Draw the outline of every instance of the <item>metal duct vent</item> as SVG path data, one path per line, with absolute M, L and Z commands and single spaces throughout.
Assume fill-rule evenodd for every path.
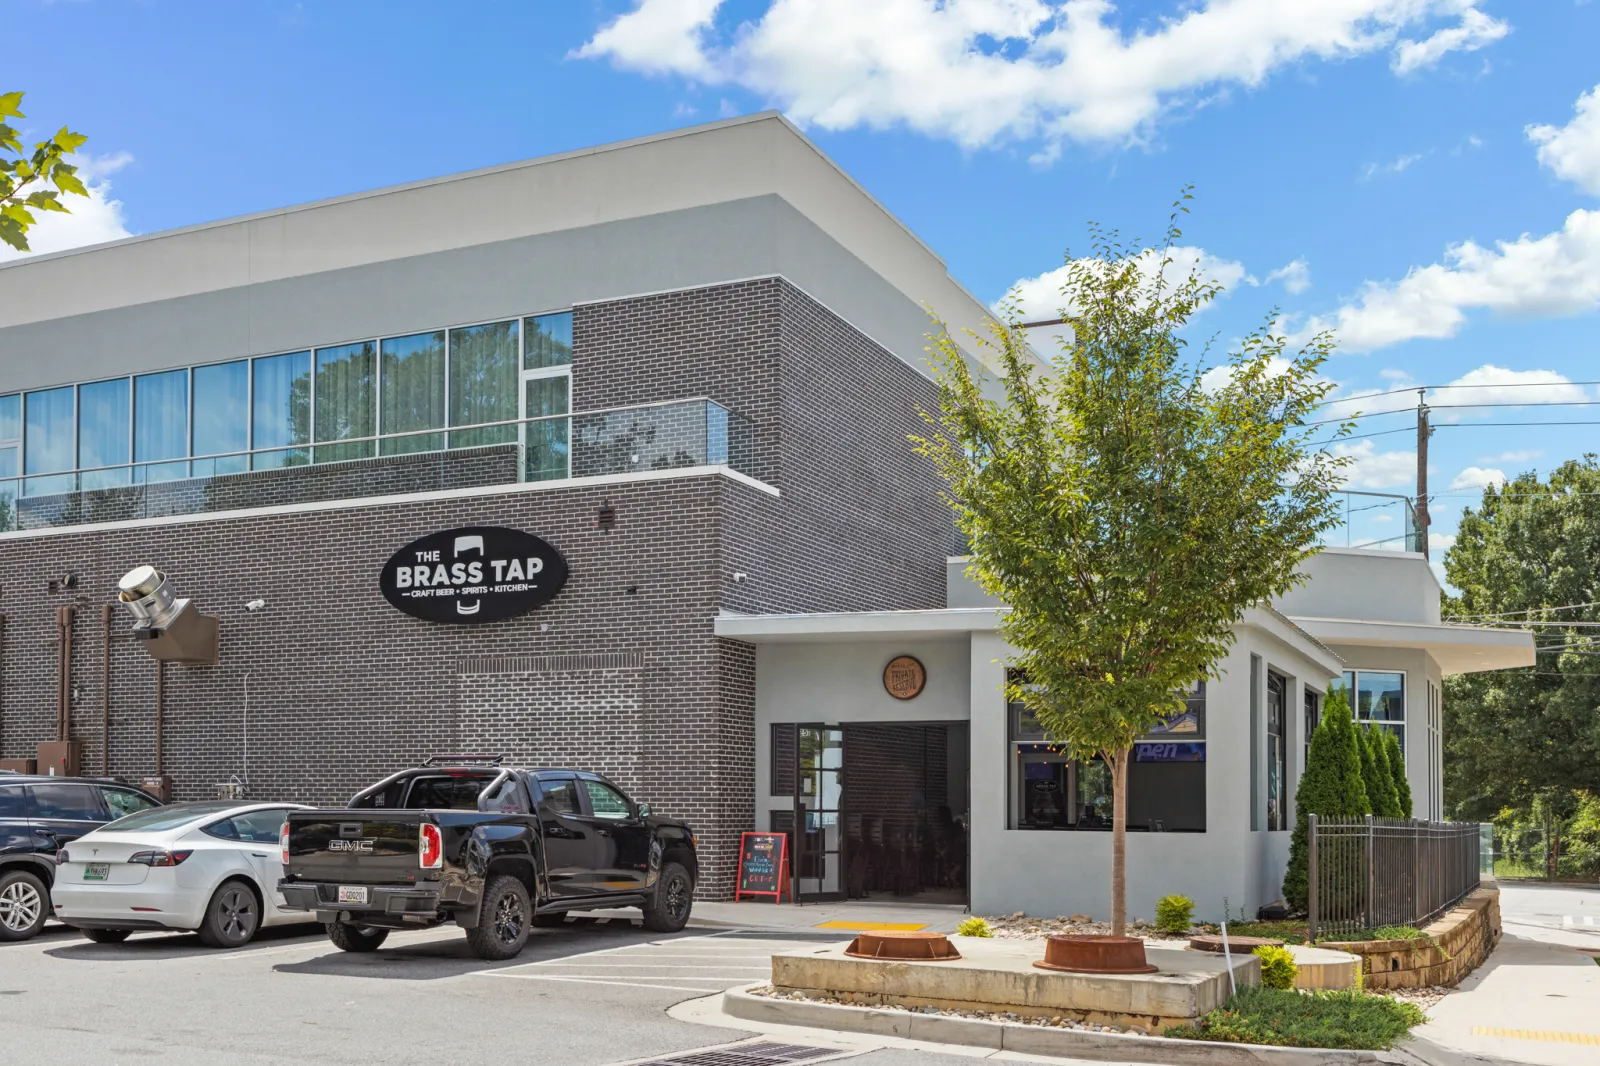
M 118 584 L 120 601 L 125 604 L 136 621 L 136 628 L 164 629 L 182 609 L 182 605 L 173 592 L 170 584 L 162 573 L 151 566 L 138 566 L 123 576 Z

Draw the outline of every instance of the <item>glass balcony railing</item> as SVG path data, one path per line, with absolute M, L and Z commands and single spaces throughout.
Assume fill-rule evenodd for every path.
M 1341 500 L 1339 525 L 1324 534 L 1323 541 L 1325 546 L 1397 551 L 1422 552 L 1422 543 L 1411 498 L 1403 495 L 1353 491 L 1337 493 Z
M 752 475 L 750 424 L 713 401 L 697 399 L 606 410 L 318 443 L 300 446 L 0 479 L 0 531 L 47 528 L 103 522 L 335 500 L 707 466 L 723 466 Z

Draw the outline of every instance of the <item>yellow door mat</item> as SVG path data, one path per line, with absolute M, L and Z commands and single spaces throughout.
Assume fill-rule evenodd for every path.
M 1576 1044 L 1600 1047 L 1600 1034 L 1570 1033 L 1565 1032 L 1477 1026 L 1472 1028 L 1472 1035 L 1548 1042 Z
M 861 932 L 901 931 L 905 932 L 918 931 L 926 928 L 926 923 L 894 923 L 872 922 L 842 921 L 829 921 L 817 924 L 814 928 L 825 929 L 834 929 Z

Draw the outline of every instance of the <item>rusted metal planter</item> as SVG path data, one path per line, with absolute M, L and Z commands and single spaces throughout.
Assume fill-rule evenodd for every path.
M 1143 974 L 1156 972 L 1158 967 L 1146 962 L 1144 941 L 1140 938 L 1103 935 L 1053 935 L 1047 938 L 1045 959 L 1032 963 L 1035 967 L 1052 971 L 1107 974 Z
M 929 932 L 861 932 L 844 952 L 848 957 L 905 961 L 944 961 L 962 958 L 944 934 Z

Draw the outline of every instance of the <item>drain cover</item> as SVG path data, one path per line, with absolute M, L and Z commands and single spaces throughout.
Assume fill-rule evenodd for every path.
M 763 1041 L 753 1043 L 717 1047 L 665 1056 L 634 1064 L 634 1066 L 784 1066 L 791 1063 L 801 1063 L 841 1054 L 842 1049 L 805 1046 Z

